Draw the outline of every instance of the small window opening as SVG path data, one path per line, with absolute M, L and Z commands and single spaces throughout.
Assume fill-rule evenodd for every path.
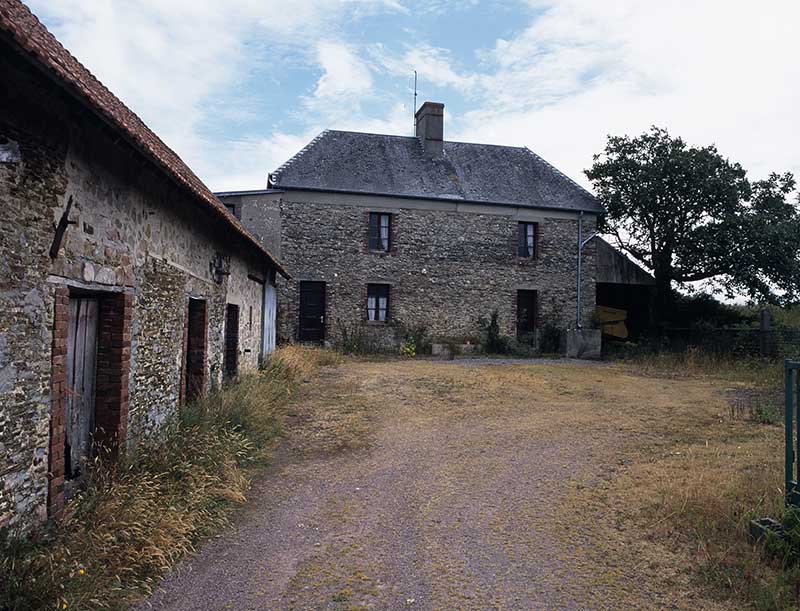
M 392 233 L 391 215 L 386 213 L 377 213 L 371 212 L 369 220 L 369 246 L 370 250 L 387 252 L 391 249 Z
M 529 222 L 520 222 L 518 225 L 518 244 L 517 253 L 519 257 L 528 258 L 535 258 L 536 254 L 537 223 Z
M 367 294 L 367 317 L 369 321 L 386 322 L 389 318 L 389 285 L 385 284 L 369 284 Z

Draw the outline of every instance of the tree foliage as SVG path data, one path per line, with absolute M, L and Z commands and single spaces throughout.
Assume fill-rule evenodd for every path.
M 586 173 L 607 211 L 600 228 L 615 236 L 618 246 L 654 273 L 656 279 L 659 314 L 663 315 L 670 304 L 674 285 L 713 279 L 718 289 L 730 296 L 745 295 L 755 300 L 782 303 L 796 302 L 800 293 L 800 200 L 790 198 L 796 184 L 791 173 L 769 175 L 767 179 L 750 183 L 743 168 L 720 155 L 715 146 L 690 147 L 680 138 L 672 138 L 666 130 L 655 127 L 639 137 L 609 137 L 604 152 L 595 156 L 593 165 Z

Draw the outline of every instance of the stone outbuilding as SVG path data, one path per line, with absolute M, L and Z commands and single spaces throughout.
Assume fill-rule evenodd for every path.
M 286 272 L 260 241 L 251 236 L 186 165 L 144 123 L 71 55 L 18 0 L 0 0 L 0 331 L 0 525 L 21 526 L 58 514 L 85 472 L 85 464 L 101 442 L 114 451 L 148 434 L 157 434 L 160 424 L 184 404 L 243 371 L 254 369 L 275 343 L 275 277 Z
M 589 240 L 582 252 L 581 308 L 578 316 L 577 246 L 580 226 L 583 236 L 593 235 L 602 207 L 593 195 L 527 148 L 455 142 L 444 139 L 444 105 L 427 102 L 416 112 L 416 137 L 326 130 L 270 176 L 267 190 L 217 193 L 230 210 L 285 262 L 294 280 L 279 283 L 278 337 L 290 341 L 326 342 L 341 339 L 345 333 L 366 333 L 388 343 L 395 342 L 401 329 L 420 326 L 444 341 L 467 341 L 478 336 L 478 319 L 498 312 L 502 333 L 536 345 L 545 326 L 562 331 L 591 322 L 595 304 L 596 244 Z

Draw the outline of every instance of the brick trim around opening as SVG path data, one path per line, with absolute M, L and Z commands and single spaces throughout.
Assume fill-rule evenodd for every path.
M 105 446 L 114 459 L 125 442 L 128 421 L 131 332 L 133 297 L 130 293 L 97 293 L 99 300 L 95 420 L 94 440 L 96 444 Z M 51 409 L 49 454 L 48 517 L 59 518 L 63 512 L 64 505 L 66 410 L 66 375 L 70 288 L 58 286 L 55 290 L 51 372 Z
M 65 445 L 66 407 L 65 401 L 67 340 L 69 313 L 69 288 L 58 286 L 55 290 L 54 307 L 54 322 L 52 342 L 51 383 L 52 406 L 51 410 L 50 427 L 48 505 L 48 516 L 57 517 L 61 515 L 64 505 Z

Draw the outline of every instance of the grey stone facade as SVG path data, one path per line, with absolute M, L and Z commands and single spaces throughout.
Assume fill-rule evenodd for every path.
M 280 236 L 279 243 L 266 243 L 274 251 L 279 249 L 293 280 L 279 283 L 278 338 L 289 342 L 298 339 L 299 283 L 306 280 L 326 282 L 326 340 L 335 340 L 342 326 L 365 325 L 371 333 L 393 343 L 397 326 L 425 325 L 434 336 L 444 339 L 475 338 L 478 334 L 478 318 L 497 310 L 503 333 L 513 336 L 517 333 L 517 290 L 537 290 L 537 328 L 550 324 L 563 329 L 576 325 L 576 253 L 578 213 L 492 205 L 467 205 L 461 203 L 360 195 L 287 190 L 280 196 L 240 198 L 242 219 L 260 216 L 260 223 L 272 222 L 274 228 L 267 234 Z M 367 227 L 369 211 L 392 213 L 394 250 L 389 253 L 371 253 L 367 246 Z M 370 283 L 390 284 L 390 324 L 366 321 L 366 286 Z M 590 324 L 595 302 L 595 245 L 591 241 L 583 251 L 582 314 L 584 324 Z M 540 248 L 536 259 L 517 258 L 517 226 L 520 221 L 539 222 Z M 595 215 L 583 216 L 584 237 L 595 231 Z
M 0 155 L 0 525 L 20 526 L 47 517 L 48 487 L 54 476 L 49 471 L 52 397 L 52 347 L 62 340 L 54 336 L 54 297 L 59 286 L 99 296 L 122 293 L 132 294 L 129 348 L 122 348 L 120 358 L 130 361 L 130 374 L 123 395 L 128 402 L 127 421 L 121 424 L 130 445 L 141 435 L 156 430 L 164 418 L 176 411 L 180 401 L 188 298 L 206 299 L 208 310 L 206 379 L 209 387 L 221 383 L 225 305 L 239 304 L 239 369 L 257 368 L 261 343 L 263 282 L 271 276 L 271 264 L 254 244 L 250 249 L 215 217 L 199 208 L 195 200 L 110 129 L 5 43 L 0 41 L 0 147 L 15 154 Z M 55 258 L 48 256 L 58 223 L 70 198 L 73 204 L 66 233 Z

